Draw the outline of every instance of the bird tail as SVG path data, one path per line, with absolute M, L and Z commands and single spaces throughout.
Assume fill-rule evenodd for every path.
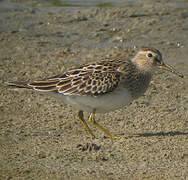
M 56 85 L 57 85 L 59 81 L 60 80 L 56 79 L 52 80 L 54 79 L 50 80 L 36 81 L 30 83 L 26 82 L 7 82 L 6 84 L 14 90 L 26 90 L 24 89 L 33 90 L 46 92 L 51 91 L 57 91 L 57 89 Z
M 12 90 L 23 90 L 28 89 L 32 90 L 34 88 L 30 86 L 29 85 L 29 84 L 25 82 L 6 82 L 5 84 L 9 86 L 9 88 L 10 86 Z

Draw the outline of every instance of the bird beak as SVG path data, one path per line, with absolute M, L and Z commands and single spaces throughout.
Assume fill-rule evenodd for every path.
M 167 64 L 163 63 L 159 66 L 162 70 L 163 69 L 169 71 L 177 75 L 182 78 L 184 77 L 183 74 L 177 71 L 171 66 Z

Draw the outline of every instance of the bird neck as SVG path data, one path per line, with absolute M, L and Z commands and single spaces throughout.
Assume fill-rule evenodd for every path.
M 124 73 L 125 76 L 123 77 L 124 81 L 123 83 L 128 90 L 129 90 L 132 95 L 133 98 L 135 99 L 139 97 L 141 95 L 146 91 L 148 87 L 152 77 L 152 73 L 149 71 L 144 71 L 132 64 L 133 65 L 131 71 Z
M 141 95 L 145 93 L 150 83 L 152 77 L 152 73 L 148 72 L 142 72 L 144 71 L 136 73 L 134 77 L 135 77 L 135 85 L 133 89 L 132 87 L 132 92 L 131 90 L 133 96 L 135 99 L 139 97 Z
M 147 63 L 149 62 L 144 59 L 145 58 L 140 58 L 136 56 L 137 57 L 134 57 L 131 61 L 135 66 L 135 68 L 139 71 L 144 74 L 148 74 L 146 75 L 151 74 L 151 76 L 154 70 L 150 63 Z

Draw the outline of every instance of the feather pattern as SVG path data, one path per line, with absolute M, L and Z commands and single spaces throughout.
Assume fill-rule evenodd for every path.
M 79 68 L 67 71 L 66 73 L 54 76 L 49 78 L 45 80 L 36 81 L 29 83 L 11 83 L 11 86 L 13 86 L 19 89 L 20 88 L 34 89 L 34 90 L 47 92 L 48 91 L 52 91 L 60 93 L 64 95 L 68 95 L 95 96 L 99 96 L 113 91 L 117 87 L 119 83 L 121 78 L 121 74 L 122 74 L 118 69 L 121 65 L 123 62 L 119 60 L 102 60 L 102 61 L 86 65 L 80 66 Z

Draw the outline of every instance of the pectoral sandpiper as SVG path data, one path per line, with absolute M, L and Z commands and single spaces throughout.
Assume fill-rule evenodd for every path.
M 57 98 L 62 99 L 63 102 L 66 103 L 79 110 L 78 113 L 78 117 L 81 122 L 89 134 L 91 138 L 94 138 L 94 135 L 84 119 L 83 111 L 86 111 L 90 113 L 89 119 L 91 123 L 104 132 L 108 136 L 112 139 L 116 136 L 111 133 L 96 122 L 94 117 L 95 113 L 104 113 L 115 110 L 121 108 L 140 96 L 146 91 L 148 87 L 154 72 L 157 68 L 163 69 L 171 72 L 183 78 L 183 75 L 175 70 L 171 66 L 164 63 L 161 53 L 157 50 L 152 48 L 143 48 L 135 55 L 133 59 L 129 60 L 124 58 L 116 59 L 105 59 L 98 62 L 93 62 L 93 63 L 81 66 L 76 69 L 70 70 L 62 74 L 43 80 L 26 83 L 12 82 L 7 84 L 15 89 L 26 89 L 49 93 L 53 93 Z

